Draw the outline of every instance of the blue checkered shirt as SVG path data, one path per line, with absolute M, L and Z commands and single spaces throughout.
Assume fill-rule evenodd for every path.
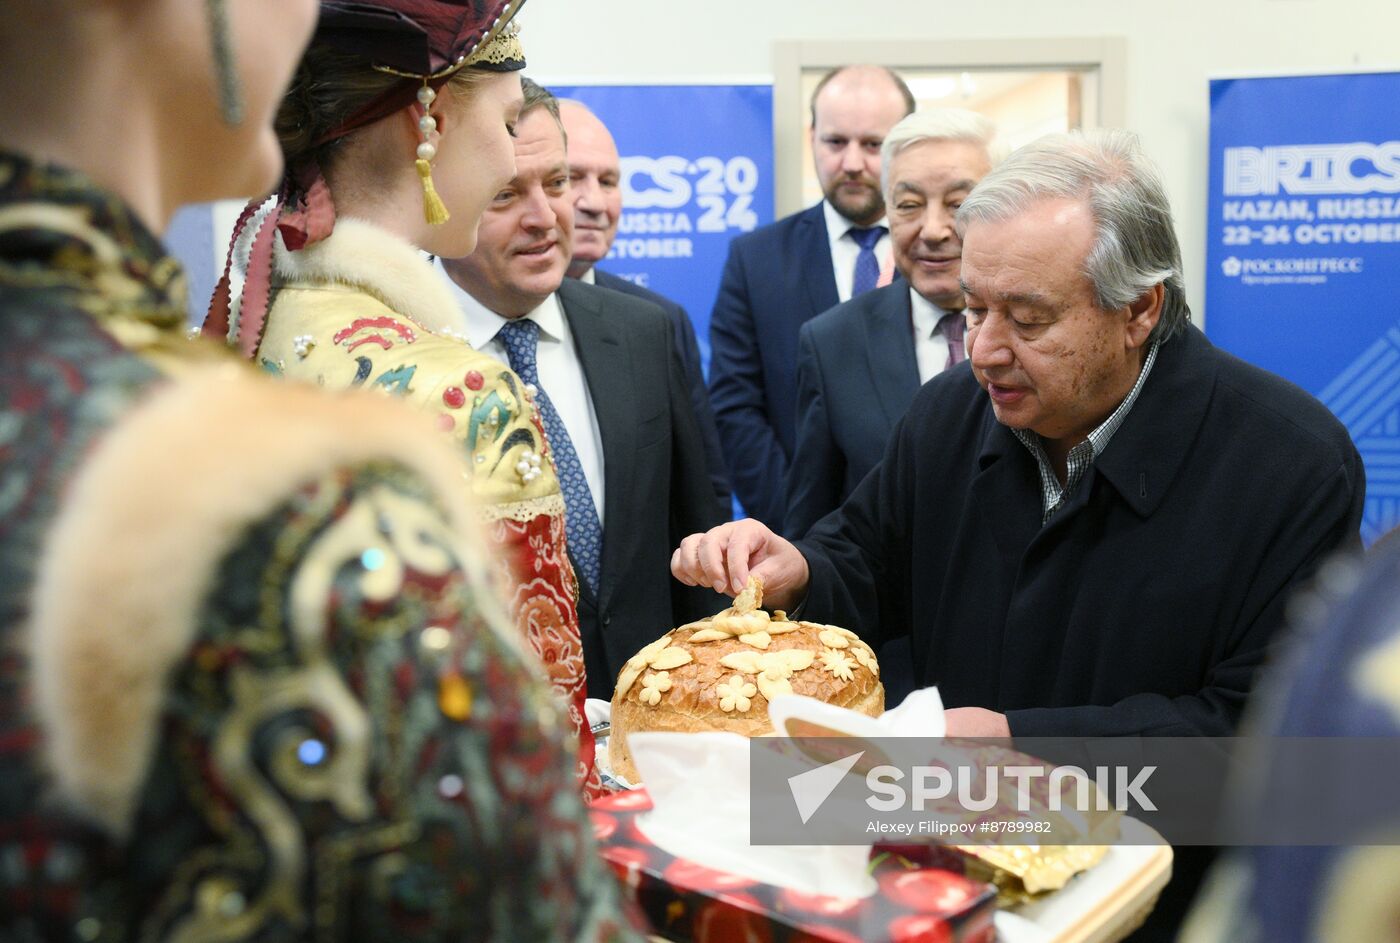
M 1023 443 L 1037 461 L 1041 484 L 1043 513 L 1042 524 L 1048 521 L 1067 501 L 1096 457 L 1102 453 L 1131 410 L 1155 362 L 1160 342 L 1155 341 L 1150 345 L 1147 355 L 1135 384 L 1120 405 L 1080 443 L 1071 449 L 1067 458 L 1067 471 L 1065 484 L 1062 488 L 1046 453 L 1040 436 L 1030 430 L 1012 429 L 1013 434 Z

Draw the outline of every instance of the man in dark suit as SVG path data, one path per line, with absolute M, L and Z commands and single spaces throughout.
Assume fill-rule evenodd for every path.
M 813 95 L 811 138 L 816 169 L 825 197 L 822 203 L 732 240 L 711 320 L 711 398 L 735 493 L 748 514 L 780 529 L 786 507 L 785 481 L 796 438 L 796 364 L 799 327 L 817 314 L 875 286 L 889 243 L 879 182 L 879 149 L 888 130 L 914 108 L 913 96 L 893 72 L 882 68 L 855 66 L 836 70 L 824 77 Z
M 831 309 L 801 326 L 798 365 L 798 437 L 788 480 L 788 506 L 783 528 L 790 538 L 800 538 L 819 519 L 838 507 L 880 459 L 890 434 L 922 383 L 963 360 L 963 296 L 959 280 L 961 245 L 954 226 L 954 214 L 974 185 L 991 169 L 994 126 L 984 116 L 960 109 L 931 109 L 913 113 L 892 128 L 882 147 L 883 181 L 895 266 L 904 278 Z
M 496 198 L 482 220 L 476 251 L 466 258 L 441 262 L 458 291 L 465 336 L 475 347 L 508 363 L 534 390 L 563 492 L 569 552 L 580 582 L 579 614 L 590 696 L 608 698 L 623 662 L 674 626 L 715 611 L 721 601 L 677 584 L 666 572 L 670 546 L 696 526 L 710 526 L 729 517 L 706 474 L 703 449 L 669 320 L 658 307 L 642 300 L 563 277 L 571 255 L 573 215 L 563 133 L 552 96 L 527 79 L 524 108 L 516 127 L 516 177 Z
M 734 522 L 684 540 L 672 560 L 681 580 L 736 592 L 751 572 L 765 579 L 764 604 L 859 631 L 872 644 L 907 634 L 918 679 L 941 688 L 949 737 L 1232 736 L 1259 671 L 1277 642 L 1288 599 L 1336 550 L 1358 548 L 1365 479 L 1360 457 L 1338 419 L 1302 389 L 1217 350 L 1189 321 L 1178 244 L 1161 178 L 1126 131 L 1047 137 L 1023 148 L 986 176 L 958 211 L 970 368 L 945 371 L 920 389 L 878 465 L 843 504 L 794 545 L 753 520 Z M 1138 939 L 1172 939 L 1201 865 L 1182 854 L 1176 875 Z
M 560 118 L 566 135 L 574 213 L 573 256 L 567 271 L 567 276 L 638 297 L 660 306 L 671 319 L 692 402 L 700 428 L 710 477 L 717 494 L 727 505 L 732 495 L 701 363 L 696 331 L 686 311 L 677 303 L 637 283 L 597 268 L 597 263 L 606 258 L 617 233 L 622 206 L 620 158 L 614 139 L 605 125 L 582 102 L 566 99 L 559 101 Z

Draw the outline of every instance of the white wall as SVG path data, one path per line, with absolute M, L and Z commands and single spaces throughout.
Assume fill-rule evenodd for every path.
M 779 39 L 984 39 L 1115 35 L 1128 42 L 1128 123 L 1163 170 L 1176 213 L 1185 256 L 1189 296 L 1199 321 L 1202 305 L 1207 180 L 1208 78 L 1227 74 L 1400 68 L 1400 0 L 963 0 L 728 0 L 531 0 L 520 15 L 532 74 L 554 77 L 663 81 L 771 74 L 771 43 Z

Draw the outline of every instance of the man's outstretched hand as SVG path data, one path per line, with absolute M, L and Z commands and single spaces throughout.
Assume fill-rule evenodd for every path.
M 672 556 L 671 571 L 679 581 L 688 585 L 708 587 L 733 597 L 743 590 L 750 575 L 758 575 L 764 582 L 763 603 L 767 609 L 794 609 L 805 597 L 810 575 L 806 560 L 795 546 L 756 520 L 746 519 L 721 525 L 706 532 L 686 537 Z

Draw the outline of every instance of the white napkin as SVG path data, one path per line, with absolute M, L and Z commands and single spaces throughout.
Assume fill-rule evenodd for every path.
M 634 732 L 627 738 L 634 762 L 655 807 L 638 819 L 638 827 L 661 849 L 704 866 L 807 893 L 860 899 L 875 892 L 876 884 L 867 871 L 870 846 L 789 846 L 751 845 L 749 833 L 749 739 L 735 734 Z M 899 707 L 876 719 L 799 695 L 774 698 L 768 712 L 779 735 L 915 738 L 941 737 L 945 729 L 942 701 L 935 687 L 913 692 Z M 815 758 L 812 767 L 826 763 L 825 758 Z M 888 753 L 897 752 L 897 745 L 886 744 Z
M 600 724 L 605 724 L 610 721 L 611 705 L 610 701 L 592 698 L 585 698 L 585 716 L 590 727 L 595 727 Z
M 899 706 L 875 718 L 804 696 L 786 695 L 771 699 L 769 706 L 769 716 L 777 733 L 792 736 L 817 736 L 824 735 L 792 726 L 792 721 L 799 720 L 827 728 L 832 736 L 883 737 L 943 737 L 946 729 L 943 704 L 936 686 L 911 692 Z
M 936 686 L 912 692 L 901 705 L 875 718 L 804 696 L 788 695 L 774 698 L 769 705 L 769 715 L 777 734 L 796 738 L 837 737 L 880 741 L 865 745 L 866 755 L 863 766 L 886 764 L 903 767 L 927 763 L 944 751 L 930 739 L 943 737 L 946 729 L 943 705 Z
M 728 733 L 669 733 L 639 732 L 629 734 L 628 743 L 635 764 L 655 807 L 636 820 L 641 831 L 662 850 L 710 868 L 806 893 L 859 899 L 875 892 L 876 883 L 866 870 L 871 846 L 772 846 L 750 844 L 749 761 L 751 748 L 748 738 Z

